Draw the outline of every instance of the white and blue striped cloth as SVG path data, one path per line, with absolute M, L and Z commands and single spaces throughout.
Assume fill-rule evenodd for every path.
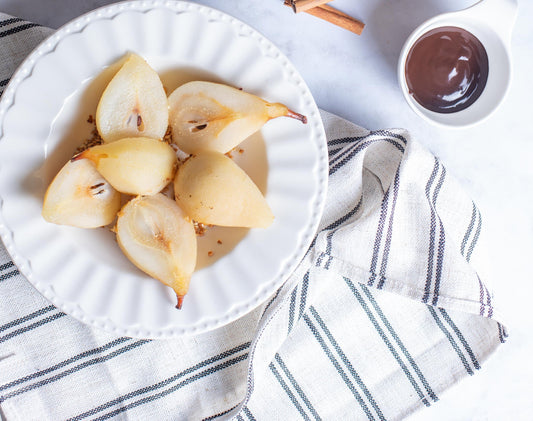
M 439 161 L 401 129 L 370 132 L 327 113 L 322 113 L 329 144 L 330 173 L 329 194 L 320 229 L 302 264 L 270 301 L 238 321 L 210 333 L 176 340 L 142 340 L 120 337 L 84 325 L 51 305 L 21 276 L 0 243 L 0 415 L 7 420 L 94 420 L 117 419 L 140 420 L 278 420 L 311 419 L 398 420 L 418 409 L 435 403 L 443 391 L 464 377 L 473 374 L 506 337 L 484 277 L 481 247 L 483 238 L 481 213 Z M 12 73 L 23 57 L 51 31 L 0 13 L 0 90 L 6 85 Z

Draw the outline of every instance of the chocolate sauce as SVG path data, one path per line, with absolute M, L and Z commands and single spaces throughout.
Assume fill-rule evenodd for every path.
M 414 44 L 408 54 L 405 66 L 406 81 L 410 93 L 418 103 L 428 110 L 440 113 L 451 113 L 463 110 L 468 107 L 478 99 L 485 87 L 489 71 L 488 58 L 484 47 L 476 37 L 466 30 L 456 27 L 447 26 L 430 30 L 419 38 Z

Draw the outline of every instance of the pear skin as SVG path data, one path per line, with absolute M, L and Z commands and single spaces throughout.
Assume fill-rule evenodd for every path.
M 274 217 L 267 202 L 257 187 L 245 172 L 234 162 L 228 157 L 218 152 L 209 151 L 199 153 L 189 158 L 179 167 L 174 182 L 174 189 L 176 201 L 185 212 L 195 221 L 210 225 L 256 228 L 266 228 L 272 224 Z
M 165 186 L 171 182 L 174 176 L 177 159 L 174 149 L 166 143 L 155 139 L 147 138 L 127 138 L 110 143 L 94 146 L 75 156 L 72 160 L 87 159 L 94 163 L 98 172 L 117 190 L 125 194 L 138 195 L 150 195 L 160 192 Z

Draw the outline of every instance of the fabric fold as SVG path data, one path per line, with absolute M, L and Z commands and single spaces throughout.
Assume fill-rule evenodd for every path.
M 368 131 L 342 121 L 337 117 L 322 111 L 322 117 L 328 134 L 335 130 L 336 138 L 328 137 L 330 164 L 329 195 L 320 228 L 313 245 L 298 270 L 280 290 L 260 321 L 257 337 L 251 345 L 247 393 L 236 413 L 245 409 L 275 417 L 272 402 L 262 402 L 263 388 L 275 388 L 262 383 L 269 368 L 293 405 L 294 416 L 312 417 L 298 399 L 298 388 L 292 391 L 274 364 L 276 358 L 294 361 L 293 371 L 307 373 L 304 384 L 324 383 L 321 402 L 329 397 L 333 403 L 319 409 L 331 419 L 356 411 L 358 419 L 400 419 L 418 407 L 436 402 L 441 392 L 464 376 L 473 374 L 496 347 L 505 340 L 505 328 L 494 320 L 490 294 L 478 275 L 473 262 L 483 262 L 476 249 L 481 229 L 479 211 L 438 160 L 402 130 Z M 333 391 L 315 373 L 336 372 L 352 395 L 345 407 L 339 404 L 336 387 Z M 308 341 L 310 337 L 315 339 L 315 353 L 308 352 L 308 347 L 299 347 L 286 351 L 288 344 Z M 360 375 L 353 361 L 362 361 L 360 370 L 366 370 L 369 364 L 375 371 Z M 380 353 L 379 357 L 359 352 L 360 345 Z M 384 391 L 402 397 L 393 404 Z M 337 334 L 332 333 L 331 325 L 339 325 Z M 378 409 L 376 401 L 387 402 Z M 373 389 L 368 383 L 381 385 Z

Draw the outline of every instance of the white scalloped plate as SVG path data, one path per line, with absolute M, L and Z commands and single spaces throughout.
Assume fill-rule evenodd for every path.
M 286 279 L 303 257 L 317 228 L 326 194 L 327 180 L 327 154 L 325 134 L 317 108 L 305 83 L 290 63 L 271 42 L 243 23 L 218 11 L 192 3 L 173 1 L 138 1 L 119 3 L 93 11 L 70 22 L 41 44 L 26 60 L 12 78 L 0 101 L 0 236 L 17 267 L 39 291 L 63 311 L 88 324 L 122 335 L 147 338 L 167 338 L 208 331 L 235 320 L 266 300 Z M 273 225 L 265 230 L 250 230 L 232 250 L 209 266 L 195 272 L 182 311 L 175 310 L 173 291 L 138 271 L 121 253 L 108 229 L 85 230 L 49 224 L 41 218 L 42 201 L 47 185 L 83 138 L 87 125 L 81 118 L 95 105 L 104 85 L 102 70 L 130 51 L 140 54 L 171 84 L 177 84 L 179 78 L 214 78 L 241 87 L 270 101 L 281 102 L 308 117 L 308 124 L 304 125 L 293 119 L 280 118 L 267 123 L 260 133 L 264 141 L 263 157 L 268 166 L 266 196 L 276 218 Z

